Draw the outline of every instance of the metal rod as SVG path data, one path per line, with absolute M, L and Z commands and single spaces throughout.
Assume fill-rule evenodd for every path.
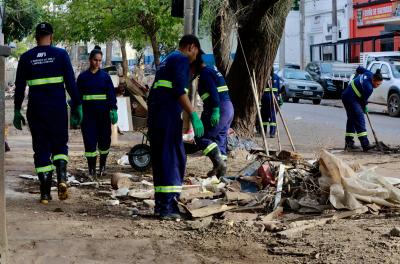
M 277 120 L 276 115 L 277 111 L 276 113 L 276 107 L 274 101 L 272 101 L 273 108 L 274 114 L 275 112 L 275 116 L 276 122 L 275 120 L 276 125 L 276 129 L 277 137 L 279 152 L 283 149 L 282 148 L 280 138 L 279 129 Z M 275 96 L 272 89 L 273 89 L 273 84 L 272 86 L 273 81 L 271 81 L 271 86 L 270 84 L 271 90 L 271 97 L 275 97 Z
M 282 113 L 281 112 L 280 108 L 275 97 L 273 97 L 273 100 L 276 107 L 278 111 L 280 117 L 282 121 L 284 127 L 289 139 L 291 145 L 294 152 L 296 151 L 291 135 L 287 126 L 284 118 Z
M 268 144 L 265 133 L 262 123 L 263 123 L 262 120 L 261 112 L 260 110 L 257 90 L 257 86 L 256 82 L 255 73 L 253 69 L 253 77 L 250 76 L 252 89 L 253 94 L 256 105 L 258 120 L 261 127 L 261 130 L 263 141 L 266 154 L 269 156 L 269 149 Z
M 200 5 L 200 0 L 194 0 L 194 10 L 193 27 L 193 34 L 197 36 L 198 36 L 199 25 L 199 21 Z
M 380 145 L 376 134 L 374 128 L 370 119 L 370 117 L 367 111 L 366 115 L 371 129 L 376 143 L 376 145 L 379 151 L 382 151 L 381 145 Z

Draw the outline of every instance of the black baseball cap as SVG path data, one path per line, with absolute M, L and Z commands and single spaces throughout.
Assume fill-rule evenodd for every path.
M 194 44 L 199 50 L 199 55 L 205 54 L 203 50 L 201 48 L 200 42 L 198 38 L 194 35 L 188 34 L 190 35 L 184 35 L 179 42 L 179 47 L 181 47 L 182 48 L 187 46 L 188 45 Z
M 36 26 L 36 35 L 39 36 L 44 36 L 48 35 L 53 34 L 53 28 L 50 23 L 44 22 L 40 23 Z

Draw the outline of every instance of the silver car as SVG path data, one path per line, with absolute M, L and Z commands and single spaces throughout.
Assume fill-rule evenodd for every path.
M 320 84 L 313 80 L 308 72 L 289 68 L 286 68 L 279 71 L 278 74 L 281 80 L 281 83 L 283 100 L 287 102 L 291 98 L 294 103 L 298 103 L 300 99 L 312 100 L 313 104 L 320 104 L 322 98 L 324 94 L 323 88 Z

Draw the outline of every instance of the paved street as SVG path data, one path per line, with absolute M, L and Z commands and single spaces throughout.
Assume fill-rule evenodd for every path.
M 295 144 L 299 151 L 304 152 L 316 151 L 322 147 L 329 148 L 344 148 L 344 137 L 346 121 L 346 114 L 344 108 L 334 107 L 342 104 L 336 100 L 329 100 L 320 105 L 313 105 L 309 102 L 303 101 L 299 104 L 289 103 L 285 103 L 282 109 L 285 118 L 293 138 Z M 391 117 L 382 113 L 383 106 L 371 105 L 370 108 L 372 112 L 370 116 L 380 141 L 381 140 L 387 144 L 396 145 L 400 145 L 400 139 L 399 135 L 400 129 L 400 119 Z M 288 140 L 280 122 L 280 132 L 284 145 L 288 144 Z M 372 133 L 369 127 L 368 128 L 370 142 L 374 141 Z M 273 144 L 277 141 L 271 138 L 269 141 Z M 333 105 L 328 107 L 326 104 Z

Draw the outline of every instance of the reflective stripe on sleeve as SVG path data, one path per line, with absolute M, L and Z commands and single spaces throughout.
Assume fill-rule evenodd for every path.
M 159 80 L 155 82 L 154 85 L 154 89 L 161 87 L 170 88 L 172 88 L 172 82 L 167 80 Z
M 107 99 L 107 95 L 105 94 L 96 94 L 94 95 L 83 95 L 83 99 L 84 101 L 99 100 L 105 100 Z
M 271 90 L 271 88 L 265 88 L 264 91 L 266 92 L 270 92 Z M 272 88 L 272 92 L 278 92 L 278 88 Z
M 203 93 L 205 94 L 201 95 L 201 98 L 203 101 L 209 97 L 211 95 L 208 93 Z
M 182 186 L 154 186 L 155 192 L 158 193 L 180 193 L 182 190 Z
M 206 156 L 208 154 L 214 149 L 219 146 L 215 143 L 211 143 L 213 144 L 208 145 L 206 149 L 203 150 L 203 154 Z
M 221 86 L 217 87 L 218 92 L 220 93 L 224 92 L 229 91 L 228 86 L 224 85 L 225 86 Z

